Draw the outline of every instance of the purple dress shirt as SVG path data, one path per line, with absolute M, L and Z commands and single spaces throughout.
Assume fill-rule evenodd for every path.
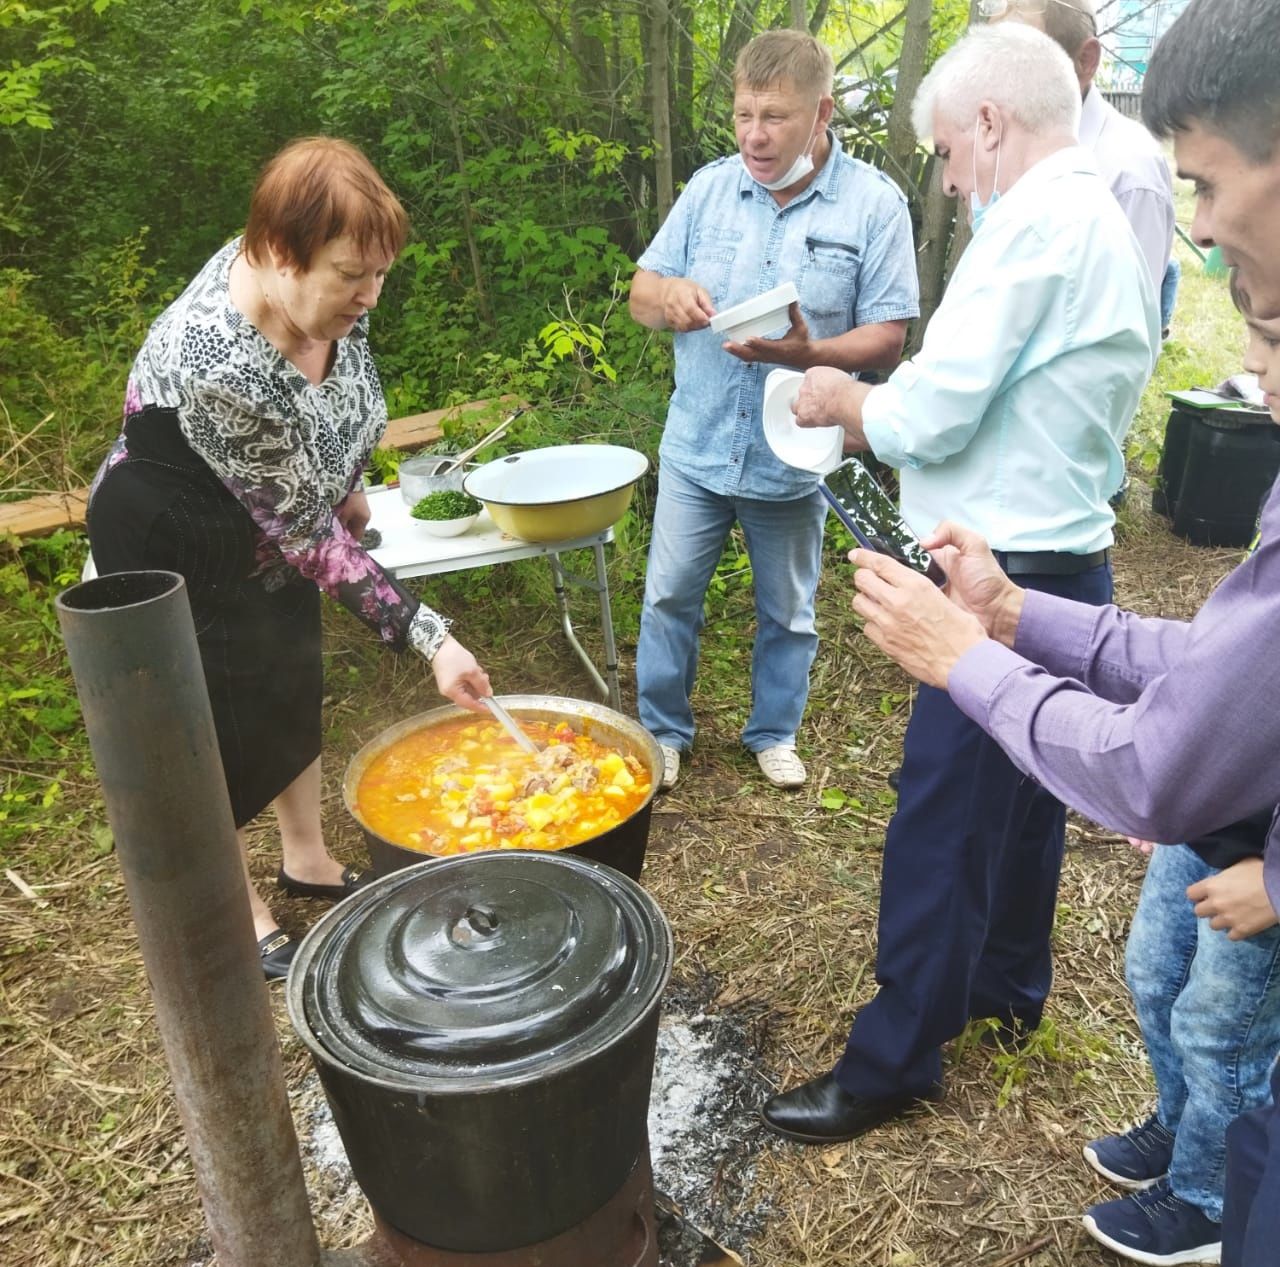
M 1119 831 L 1150 840 L 1182 842 L 1280 802 L 1280 482 L 1264 503 L 1259 548 L 1224 580 L 1190 623 L 1138 617 L 1114 607 L 1092 607 L 1028 590 L 1013 650 L 988 639 L 965 654 L 951 670 L 947 688 L 960 709 L 999 742 L 1013 761 L 1071 807 Z M 1273 821 L 1265 853 L 1265 883 L 1272 906 L 1280 913 L 1280 827 Z

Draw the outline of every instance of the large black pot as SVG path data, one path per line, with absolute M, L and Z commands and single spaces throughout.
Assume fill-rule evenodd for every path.
M 337 906 L 312 928 L 299 949 L 286 986 L 291 1021 L 314 1058 L 356 1179 L 382 1220 L 420 1243 L 454 1251 L 495 1252 L 537 1243 L 578 1224 L 615 1196 L 647 1145 L 646 1124 L 661 995 L 671 972 L 673 942 L 662 912 L 640 886 L 607 867 L 554 853 L 491 851 L 428 862 L 380 879 Z
M 634 879 L 640 879 L 647 843 L 652 802 L 660 783 L 663 765 L 660 747 L 651 734 L 638 722 L 597 703 L 544 695 L 512 695 L 497 697 L 517 719 L 555 723 L 566 721 L 576 730 L 627 755 L 634 755 L 649 771 L 652 791 L 641 806 L 619 825 L 562 851 L 611 866 Z M 361 748 L 351 760 L 344 775 L 343 796 L 347 809 L 363 832 L 374 873 L 380 876 L 423 861 L 428 855 L 388 840 L 371 829 L 361 818 L 355 799 L 359 783 L 370 762 L 396 741 L 414 731 L 468 714 L 453 706 L 444 706 L 413 716 L 392 726 Z

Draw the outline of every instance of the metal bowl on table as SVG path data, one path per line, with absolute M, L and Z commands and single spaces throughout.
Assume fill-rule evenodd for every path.
M 579 444 L 554 446 L 520 453 L 492 461 L 469 473 L 463 481 L 464 490 L 485 503 L 492 519 L 508 535 L 530 542 L 561 541 L 593 535 L 617 522 L 628 509 L 636 484 L 650 467 L 646 456 L 625 446 Z

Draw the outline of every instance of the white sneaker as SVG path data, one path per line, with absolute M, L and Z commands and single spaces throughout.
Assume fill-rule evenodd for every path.
M 663 765 L 659 788 L 666 791 L 673 787 L 678 780 L 680 772 L 681 753 L 677 748 L 664 744 L 660 744 Z
M 770 783 L 780 788 L 791 789 L 801 787 L 807 781 L 807 770 L 792 746 L 776 745 L 760 751 L 756 755 L 759 766 Z

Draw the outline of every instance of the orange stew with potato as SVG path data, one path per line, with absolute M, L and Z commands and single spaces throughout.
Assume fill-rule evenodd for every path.
M 410 732 L 372 759 L 356 787 L 357 810 L 365 826 L 389 842 L 436 856 L 499 848 L 558 850 L 597 836 L 629 818 L 647 799 L 651 790 L 650 772 L 634 755 L 620 753 L 560 722 L 521 721 L 522 727 L 541 749 L 536 755 L 523 752 L 497 723 L 462 717 Z

